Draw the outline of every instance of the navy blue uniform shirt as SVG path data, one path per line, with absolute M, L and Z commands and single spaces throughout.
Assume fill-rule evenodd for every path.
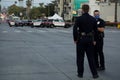
M 73 29 L 73 35 L 74 41 L 77 41 L 78 39 L 79 33 L 83 32 L 87 33 L 94 32 L 94 38 L 96 42 L 96 37 L 97 27 L 97 23 L 96 19 L 87 13 L 83 13 L 85 14 L 82 14 L 82 16 L 78 17 L 75 22 Z
M 97 27 L 100 28 L 105 28 L 105 21 L 103 19 L 99 18 L 97 20 Z M 104 36 L 104 32 L 97 31 L 97 36 L 98 38 L 97 39 L 105 37 Z

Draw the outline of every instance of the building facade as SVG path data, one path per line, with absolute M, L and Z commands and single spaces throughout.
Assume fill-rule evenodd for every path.
M 71 12 L 72 10 L 72 6 L 73 8 L 72 4 L 72 0 L 56 0 L 55 12 L 59 15 L 63 17 L 64 20 L 71 20 L 72 16 Z
M 63 17 L 63 19 L 67 21 L 71 21 L 73 17 L 78 16 L 80 15 L 78 14 L 80 9 L 81 3 L 88 2 L 88 0 L 56 0 L 55 12 L 59 14 L 59 15 Z
M 100 10 L 101 17 L 106 21 L 114 22 L 117 17 L 117 22 L 120 22 L 120 15 L 117 14 L 120 14 L 120 0 L 118 0 L 117 5 L 117 9 L 115 6 L 115 1 L 117 0 L 56 0 L 55 12 L 57 13 L 65 19 L 63 20 L 72 20 L 73 16 L 74 17 L 82 15 L 80 14 L 81 10 L 81 5 L 85 3 L 90 5 L 90 14 L 93 15 L 93 11 L 97 9 L 98 10 Z
M 90 14 L 93 15 L 93 11 L 96 10 L 96 9 L 100 11 L 101 18 L 102 18 L 106 21 L 115 22 L 115 15 L 117 18 L 117 22 L 120 22 L 120 15 L 117 14 L 120 14 L 120 4 L 118 1 L 117 4 L 117 8 L 115 8 L 115 2 L 114 1 L 116 0 L 89 0 L 89 4 L 91 9 L 90 10 Z

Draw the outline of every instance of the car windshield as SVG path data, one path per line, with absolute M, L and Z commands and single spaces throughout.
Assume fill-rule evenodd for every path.
M 58 21 L 63 22 L 65 21 L 61 19 Z
M 61 19 L 55 19 L 57 20 L 53 20 L 56 22 L 65 22 Z
M 36 20 L 39 21 L 43 21 L 40 19 Z

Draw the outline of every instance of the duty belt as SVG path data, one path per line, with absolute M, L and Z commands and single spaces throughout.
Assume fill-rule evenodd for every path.
M 93 36 L 93 33 L 91 32 L 88 33 L 82 32 L 79 34 L 82 36 Z

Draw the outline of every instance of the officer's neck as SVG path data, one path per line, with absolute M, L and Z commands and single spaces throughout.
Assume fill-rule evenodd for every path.
M 88 12 L 84 12 L 83 15 L 88 14 Z

